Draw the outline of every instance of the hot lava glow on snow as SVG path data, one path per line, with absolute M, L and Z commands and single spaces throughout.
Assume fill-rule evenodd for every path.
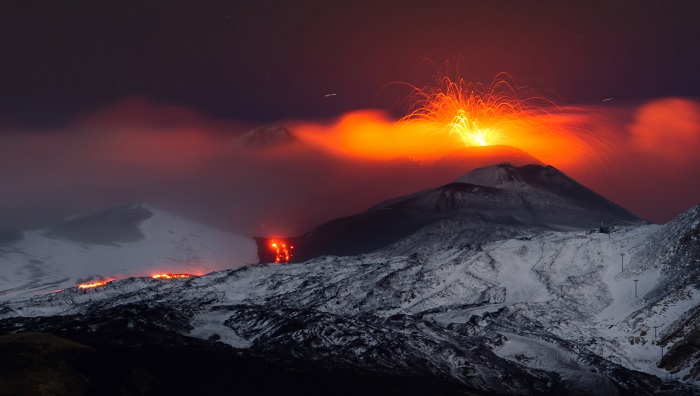
M 156 279 L 166 279 L 187 278 L 198 275 L 176 273 L 164 273 L 160 274 L 155 274 L 150 277 Z M 98 287 L 103 286 L 119 278 L 112 278 L 107 280 L 80 284 L 76 287 L 79 289 L 89 289 Z
M 150 276 L 154 279 L 165 279 L 184 278 L 188 278 L 194 276 L 190 274 L 174 274 L 164 273 L 162 274 L 157 274 Z
M 106 284 L 111 282 L 113 279 L 110 280 L 93 282 L 89 283 L 84 283 L 77 286 L 80 289 L 87 289 L 94 288 L 106 285 Z
M 289 263 L 292 256 L 291 250 L 295 247 L 293 246 L 287 247 L 287 243 L 282 240 L 271 239 L 269 245 L 270 249 L 275 252 L 275 264 L 285 263 Z

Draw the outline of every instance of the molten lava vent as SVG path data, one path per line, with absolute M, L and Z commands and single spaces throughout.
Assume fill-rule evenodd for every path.
M 275 257 L 274 262 L 276 264 L 285 263 L 289 263 L 292 257 L 291 249 L 294 249 L 294 246 L 288 245 L 286 241 L 278 239 L 271 239 L 269 242 L 269 249 L 273 252 Z
M 451 79 L 447 76 L 438 79 L 436 88 L 429 86 L 421 88 L 413 86 L 413 92 L 409 98 L 411 111 L 402 121 L 420 120 L 433 125 L 437 133 L 443 132 L 456 137 L 465 146 L 484 146 L 500 144 L 518 145 L 518 135 L 522 135 L 522 131 L 533 129 L 536 116 L 547 112 L 543 109 L 554 103 L 538 96 L 523 96 L 512 79 L 507 73 L 499 73 L 489 85 L 468 82 L 461 78 Z

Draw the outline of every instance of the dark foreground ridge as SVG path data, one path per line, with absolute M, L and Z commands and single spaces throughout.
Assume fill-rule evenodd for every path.
M 311 395 L 413 395 L 436 394 L 446 395 L 481 394 L 463 385 L 434 378 L 394 375 L 379 375 L 357 369 L 337 368 L 312 361 L 298 360 L 286 355 L 259 357 L 236 351 L 221 343 L 203 341 L 181 336 L 174 336 L 164 345 L 136 331 L 107 332 L 101 336 L 90 336 L 74 329 L 58 331 L 80 341 L 80 343 L 46 333 L 21 333 L 0 336 L 0 395 L 24 395 L 162 395 L 225 394 L 258 395 L 300 394 Z
M 698 300 L 689 300 L 700 278 L 699 248 L 700 207 L 696 207 L 664 226 L 623 227 L 612 236 L 586 232 L 554 232 L 484 244 L 440 245 L 437 251 L 400 256 L 324 257 L 299 265 L 257 265 L 165 282 L 147 278 L 127 278 L 85 291 L 72 288 L 59 292 L 0 303 L 0 334 L 8 334 L 10 342 L 1 351 L 0 387 L 32 386 L 34 377 L 46 382 L 65 380 L 71 382 L 55 389 L 85 389 L 93 394 L 158 394 L 229 393 L 241 389 L 242 394 L 459 394 L 542 395 L 563 394 L 640 395 L 698 395 Z M 640 273 L 658 277 L 653 287 L 644 287 L 633 311 L 600 323 L 594 318 L 610 306 L 616 310 L 630 301 L 610 293 L 610 287 L 630 286 Z M 639 360 L 624 351 L 627 346 L 665 347 L 665 356 L 650 363 L 669 374 L 664 380 L 656 369 L 639 371 Z M 45 353 L 47 348 L 18 344 L 11 333 L 47 333 L 76 342 L 58 341 L 60 353 Z M 615 260 L 620 246 L 637 249 L 621 273 Z M 602 277 L 613 270 L 616 274 L 613 280 Z
M 444 213 L 448 216 L 373 254 L 350 257 L 326 256 L 298 265 L 258 265 L 163 281 L 148 277 L 119 279 L 93 289 L 68 288 L 58 292 L 0 302 L 0 349 L 0 394 L 33 393 L 37 383 L 51 386 L 50 394 L 298 394 L 396 394 L 603 395 L 700 395 L 697 346 L 699 309 L 696 286 L 700 277 L 700 207 L 695 207 L 666 225 L 647 225 L 636 219 L 608 234 L 579 229 L 572 232 L 551 232 L 591 221 L 578 214 L 624 216 L 618 209 L 550 167 L 520 167 L 515 174 L 509 165 L 498 166 L 446 186 L 383 203 L 369 211 Z M 488 212 L 494 202 L 502 202 L 501 211 Z M 626 251 L 624 270 L 617 258 Z M 659 351 L 658 357 L 649 359 L 646 351 Z M 480 217 L 469 217 L 476 206 Z

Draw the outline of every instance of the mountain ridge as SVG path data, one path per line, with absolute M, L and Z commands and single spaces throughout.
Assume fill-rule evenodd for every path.
M 327 222 L 304 234 L 287 239 L 294 245 L 297 259 L 302 261 L 324 255 L 352 255 L 368 253 L 395 243 L 425 228 L 449 222 L 456 232 L 482 236 L 472 238 L 472 242 L 549 230 L 586 229 L 597 228 L 602 225 L 626 225 L 647 223 L 575 181 L 553 167 L 534 164 L 517 167 L 504 163 L 474 170 L 446 185 L 383 201 L 358 214 L 337 219 Z M 256 238 L 261 254 L 261 262 L 271 261 L 267 238 Z M 494 230 L 493 236 L 488 236 L 488 230 Z M 409 250 L 401 254 L 411 254 Z
M 57 293 L 0 303 L 0 332 L 41 331 L 85 342 L 95 338 L 123 346 L 150 344 L 162 346 L 191 343 L 193 338 L 214 348 L 223 344 L 241 353 L 276 362 L 291 362 L 305 371 L 314 361 L 325 367 L 346 370 L 367 370 L 378 375 L 430 378 L 459 385 L 476 394 L 585 394 L 594 389 L 601 395 L 692 395 L 700 393 L 696 359 L 692 353 L 696 322 L 693 315 L 700 310 L 700 292 L 693 288 L 700 266 L 691 260 L 697 250 L 700 209 L 695 208 L 667 225 L 644 224 L 619 227 L 610 235 L 585 231 L 546 231 L 525 237 L 505 238 L 489 242 L 453 244 L 447 238 L 436 242 L 440 247 L 404 256 L 382 253 L 346 257 L 324 256 L 305 263 L 286 265 L 265 264 L 211 273 L 198 277 L 163 282 L 148 278 L 128 278 L 86 292 L 73 288 Z M 626 253 L 624 272 L 620 267 L 620 252 Z M 679 276 L 688 281 L 675 287 L 673 283 Z M 664 379 L 671 375 L 688 382 Z

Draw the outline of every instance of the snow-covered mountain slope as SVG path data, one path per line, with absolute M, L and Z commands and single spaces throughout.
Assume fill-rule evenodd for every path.
M 646 223 L 622 208 L 573 180 L 553 167 L 533 164 L 519 167 L 505 163 L 474 170 L 461 177 L 454 183 L 385 201 L 359 214 L 330 221 L 303 235 L 289 239 L 295 247 L 296 259 L 301 261 L 323 255 L 352 255 L 372 252 L 413 235 L 411 243 L 404 243 L 393 253 L 406 255 L 416 251 L 413 247 L 431 237 L 454 239 L 454 243 L 485 241 L 536 233 L 546 230 L 596 229 L 602 225 L 629 225 Z M 265 255 L 266 240 L 261 239 L 261 262 L 272 261 Z
M 638 309 L 628 315 L 618 327 L 620 331 L 631 333 L 646 334 L 649 340 L 653 334 L 656 345 L 663 346 L 666 352 L 662 361 L 662 367 L 678 376 L 700 379 L 700 205 L 691 209 L 672 221 L 657 233 L 653 235 L 641 251 L 635 256 L 635 260 L 625 272 L 627 283 L 637 278 L 639 284 L 648 284 L 644 297 L 638 304 Z M 658 278 L 648 282 L 649 274 L 658 274 Z M 635 339 L 638 350 L 639 339 Z
M 513 193 L 516 200 L 523 200 L 522 205 L 528 208 L 532 217 L 531 222 L 556 226 L 583 228 L 595 227 L 601 223 L 612 224 L 638 224 L 640 219 L 595 192 L 580 184 L 552 166 L 528 165 L 520 167 L 515 167 L 509 164 L 501 164 L 496 166 L 474 170 L 457 179 L 457 183 L 464 183 L 487 187 L 495 188 Z
M 111 209 L 90 215 L 67 220 L 47 230 L 25 232 L 22 238 L 17 238 L 0 245 L 0 299 L 4 299 L 68 288 L 84 282 L 131 276 L 147 276 L 161 272 L 204 274 L 212 271 L 236 267 L 257 262 L 257 249 L 253 239 L 224 232 L 177 216 L 147 205 L 135 204 Z
M 85 340 L 93 336 L 132 342 L 134 332 L 151 342 L 172 342 L 173 332 L 186 339 L 192 337 L 272 359 L 284 357 L 299 362 L 317 362 L 327 367 L 352 368 L 393 375 L 428 376 L 460 384 L 473 393 L 520 394 L 700 394 L 695 346 L 700 295 L 696 290 L 699 268 L 696 251 L 700 208 L 695 208 L 667 225 L 644 225 L 621 227 L 610 235 L 586 231 L 547 231 L 534 235 L 480 243 L 446 244 L 407 256 L 397 256 L 385 251 L 354 257 L 325 257 L 294 265 L 260 265 L 212 273 L 196 278 L 163 282 L 146 278 L 123 279 L 91 291 L 71 290 L 0 304 L 0 332 L 44 331 Z M 661 345 L 672 351 L 662 359 Z M 625 253 L 623 272 L 620 253 Z M 128 329 L 131 338 L 122 335 Z

